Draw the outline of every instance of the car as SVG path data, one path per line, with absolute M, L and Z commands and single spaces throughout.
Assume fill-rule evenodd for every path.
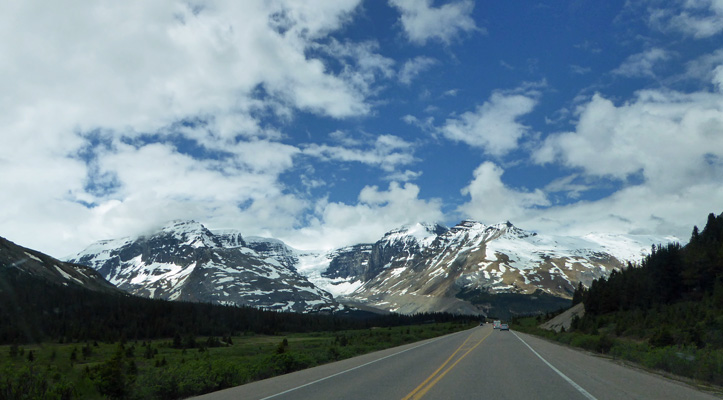
M 509 331 L 509 325 L 507 324 L 500 324 L 499 329 L 501 331 L 505 330 Z

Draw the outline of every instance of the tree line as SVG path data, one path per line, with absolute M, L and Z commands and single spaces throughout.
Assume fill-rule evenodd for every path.
M 384 327 L 420 323 L 430 321 L 445 322 L 470 318 L 443 313 L 429 313 L 410 315 L 387 314 L 380 315 L 356 311 L 347 311 L 330 314 L 319 313 L 307 314 L 262 310 L 250 307 L 227 306 L 202 303 L 178 302 L 144 298 L 123 294 L 112 294 L 97 292 L 73 285 L 63 286 L 46 281 L 13 268 L 0 268 L 0 344 L 25 343 L 37 343 L 45 341 L 70 342 L 84 342 L 95 340 L 111 343 L 116 341 L 197 336 L 233 336 L 247 333 L 274 334 L 289 332 L 306 332 L 362 329 L 374 326 Z
M 638 264 L 629 264 L 627 268 L 612 273 L 607 279 L 603 278 L 594 281 L 588 290 L 580 284 L 573 296 L 573 304 L 582 301 L 585 306 L 586 314 L 580 321 L 574 321 L 573 328 L 586 332 L 593 332 L 604 326 L 613 327 L 616 334 L 649 338 L 654 345 L 687 345 L 723 347 L 723 215 L 710 214 L 702 231 L 694 227 L 689 243 L 683 247 L 677 243 L 653 246 L 651 253 Z

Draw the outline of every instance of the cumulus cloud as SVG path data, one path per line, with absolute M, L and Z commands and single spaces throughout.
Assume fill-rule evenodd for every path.
M 503 169 L 486 161 L 476 169 L 472 181 L 461 191 L 471 199 L 457 210 L 464 215 L 490 223 L 508 219 L 527 229 L 575 235 L 583 235 L 590 232 L 673 235 L 684 241 L 688 239 L 693 224 L 703 225 L 708 212 L 718 213 L 723 202 L 723 187 L 719 184 L 723 171 L 723 110 L 723 66 L 717 66 L 699 76 L 708 76 L 715 90 L 687 93 L 663 89 L 638 91 L 629 101 L 617 104 L 598 93 L 579 105 L 574 131 L 550 134 L 532 154 L 532 160 L 540 165 L 555 164 L 574 171 L 567 176 L 558 178 L 538 189 L 532 191 L 513 187 L 503 183 Z M 595 200 L 564 201 L 558 206 L 550 201 L 552 195 L 562 194 L 573 200 L 590 189 L 603 189 L 613 193 Z
M 482 148 L 486 153 L 495 156 L 501 156 L 516 148 L 520 139 L 528 132 L 529 128 L 518 120 L 522 117 L 531 112 L 537 103 L 536 94 L 522 94 L 499 92 L 494 92 L 485 103 L 477 107 L 475 111 L 466 112 L 455 118 L 449 118 L 439 130 L 443 136 L 451 140 L 465 143 L 471 146 Z
M 491 162 L 485 162 L 474 170 L 472 181 L 460 193 L 470 197 L 470 201 L 462 205 L 457 209 L 465 216 L 489 224 L 506 220 L 515 221 L 522 219 L 530 209 L 540 206 L 548 206 L 549 202 L 544 192 L 539 189 L 532 191 L 510 188 L 502 182 L 503 169 Z
M 113 237 L 124 234 L 134 234 L 151 226 L 159 226 L 172 219 L 185 218 L 200 220 L 210 225 L 235 226 L 260 225 L 267 229 L 289 229 L 296 224 L 301 213 L 308 205 L 305 200 L 286 193 L 277 176 L 292 165 L 292 157 L 300 151 L 294 147 L 272 142 L 240 142 L 232 155 L 215 159 L 198 159 L 182 153 L 171 143 L 155 143 L 137 146 L 117 141 L 112 146 L 95 155 L 98 173 L 114 177 L 115 187 L 90 197 L 87 190 L 69 194 L 66 200 L 70 202 L 92 201 L 92 206 L 79 210 L 75 215 L 80 217 L 73 225 L 90 236 L 101 237 Z
M 290 121 L 299 111 L 337 119 L 367 115 L 371 110 L 368 96 L 374 96 L 376 81 L 394 76 L 392 61 L 379 55 L 374 42 L 340 43 L 324 39 L 348 23 L 358 10 L 359 0 L 346 0 L 320 3 L 248 1 L 241 3 L 207 3 L 197 7 L 185 2 L 150 3 L 142 1 L 95 4 L 73 2 L 56 5 L 38 1 L 26 1 L 4 5 L 0 18 L 0 51 L 7 62 L 0 62 L 0 74 L 14 78 L 0 80 L 0 124 L 3 128 L 0 152 L 0 216 L 5 234 L 17 242 L 60 256 L 106 234 L 114 226 L 113 235 L 129 233 L 158 219 L 185 217 L 216 221 L 221 218 L 253 226 L 290 227 L 298 223 L 299 211 L 308 206 L 307 201 L 287 194 L 278 176 L 290 168 L 302 149 L 280 143 L 284 136 L 269 120 Z M 385 154 L 384 167 L 406 164 L 409 154 L 398 150 Z M 327 68 L 327 61 L 334 58 L 345 67 L 338 70 Z
M 362 94 L 367 95 L 371 94 L 375 92 L 375 82 L 380 79 L 385 78 L 391 78 L 394 74 L 394 60 L 383 56 L 377 53 L 379 46 L 377 42 L 373 41 L 368 41 L 360 43 L 351 42 L 347 41 L 342 43 L 332 38 L 329 43 L 323 44 L 314 44 L 315 48 L 323 52 L 341 62 L 343 66 L 339 75 L 342 79 Z
M 652 48 L 643 52 L 629 56 L 620 66 L 612 71 L 613 74 L 629 77 L 656 77 L 655 70 L 657 65 L 671 58 L 670 52 L 660 48 Z
M 723 31 L 723 1 L 719 0 L 678 0 L 674 7 L 660 8 L 655 8 L 651 10 L 649 21 L 650 25 L 658 29 L 665 31 L 679 32 L 699 39 L 711 37 L 718 34 Z
M 390 181 L 407 182 L 419 179 L 423 173 L 420 171 L 403 170 L 405 171 L 401 171 L 395 172 L 385 177 L 385 180 Z
M 400 21 L 407 37 L 414 44 L 423 45 L 429 40 L 438 40 L 443 43 L 448 44 L 462 32 L 470 32 L 478 30 L 474 20 L 470 15 L 474 7 L 474 3 L 469 0 L 463 0 L 451 2 L 438 7 L 432 7 L 432 0 L 390 0 L 390 4 L 398 9 L 401 13 Z
M 386 191 L 376 186 L 365 186 L 358 195 L 358 203 L 354 205 L 324 201 L 318 203 L 316 209 L 316 219 L 307 227 L 290 234 L 283 239 L 297 248 L 334 249 L 343 246 L 361 243 L 374 243 L 386 232 L 397 227 L 422 221 L 437 222 L 444 220 L 440 200 L 436 199 L 425 200 L 419 198 L 420 187 L 411 183 L 402 184 L 391 182 Z
M 581 108 L 575 132 L 565 132 L 549 136 L 533 157 L 539 164 L 557 160 L 570 168 L 578 168 L 590 175 L 624 180 L 640 175 L 647 185 L 665 190 L 677 190 L 687 186 L 692 181 L 710 180 L 720 176 L 720 163 L 713 161 L 723 158 L 723 136 L 719 128 L 723 122 L 723 97 L 718 93 L 697 93 L 687 94 L 670 91 L 639 91 L 634 99 L 619 106 L 598 94 Z
M 554 180 L 545 186 L 544 189 L 545 193 L 564 193 L 569 198 L 575 199 L 579 198 L 582 193 L 593 188 L 590 184 L 581 180 L 580 174 L 572 174 L 570 175 L 561 177 Z
M 683 76 L 684 79 L 693 79 L 701 81 L 705 83 L 715 82 L 715 72 L 717 67 L 723 64 L 723 49 L 719 49 L 711 53 L 706 54 L 686 63 L 686 70 Z
M 375 139 L 370 148 L 359 148 L 313 144 L 308 145 L 303 151 L 304 155 L 318 158 L 325 161 L 357 162 L 378 167 L 388 172 L 394 172 L 398 167 L 408 165 L 418 160 L 413 156 L 414 145 L 396 136 L 390 135 L 380 135 Z
M 620 190 L 609 196 L 596 201 L 582 201 L 562 206 L 551 207 L 543 210 L 530 210 L 518 223 L 529 229 L 571 235 L 583 235 L 593 232 L 657 235 L 664 237 L 673 235 L 685 243 L 690 237 L 693 224 L 701 227 L 705 225 L 705 219 L 708 212 L 720 213 L 720 205 L 723 200 L 723 188 L 718 184 L 708 182 L 692 184 L 678 192 L 668 192 L 662 193 L 645 185 L 630 186 Z
M 721 66 L 717 66 L 713 72 L 713 76 L 712 80 L 714 84 L 719 92 L 723 93 L 723 65 L 719 65 Z
M 720 128 L 723 124 L 723 94 L 719 91 L 686 93 L 666 90 L 641 90 L 629 101 L 618 105 L 598 94 L 579 108 L 579 118 L 574 131 L 557 133 L 547 137 L 541 147 L 533 153 L 533 160 L 541 164 L 556 162 L 580 172 L 590 184 L 596 180 L 612 179 L 620 183 L 622 188 L 607 198 L 593 202 L 586 202 L 545 210 L 545 218 L 569 221 L 570 226 L 579 219 L 580 225 L 594 230 L 625 229 L 630 232 L 664 233 L 666 228 L 686 240 L 690 226 L 682 226 L 671 221 L 696 221 L 708 212 L 718 212 L 723 200 L 723 192 L 720 188 L 720 180 L 723 175 L 723 133 Z M 550 226 L 551 222 L 540 217 L 535 222 L 541 226 Z M 714 70 L 714 80 L 721 75 L 719 67 Z
M 399 72 L 399 81 L 404 84 L 408 85 L 421 73 L 433 66 L 438 61 L 429 57 L 421 56 L 415 58 L 408 61 L 404 64 Z

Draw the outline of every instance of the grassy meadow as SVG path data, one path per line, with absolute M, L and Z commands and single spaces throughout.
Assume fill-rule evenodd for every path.
M 161 340 L 135 341 L 104 343 L 95 341 L 83 343 L 44 343 L 37 345 L 0 345 L 0 399 L 177 399 L 210 392 L 366 353 L 459 331 L 474 326 L 467 323 L 447 322 L 429 324 L 331 332 L 297 333 L 285 335 L 252 335 L 228 337 L 178 337 Z

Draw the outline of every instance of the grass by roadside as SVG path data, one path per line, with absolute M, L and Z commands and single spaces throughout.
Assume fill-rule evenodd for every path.
M 540 321 L 534 317 L 516 318 L 511 325 L 513 329 L 586 350 L 606 355 L 614 359 L 629 361 L 649 369 L 661 371 L 693 380 L 697 385 L 708 386 L 713 385 L 712 390 L 720 391 L 723 384 L 723 350 L 711 348 L 698 348 L 694 346 L 653 346 L 647 341 L 621 337 L 616 337 L 608 333 L 588 334 L 577 332 L 556 332 L 539 328 Z
M 96 342 L 64 344 L 50 343 L 22 346 L 0 346 L 0 399 L 176 399 L 206 393 L 391 347 L 439 336 L 472 327 L 470 324 L 449 322 L 398 327 L 274 336 L 254 335 L 221 338 L 213 337 L 196 338 L 192 337 L 119 343 L 100 343 Z

